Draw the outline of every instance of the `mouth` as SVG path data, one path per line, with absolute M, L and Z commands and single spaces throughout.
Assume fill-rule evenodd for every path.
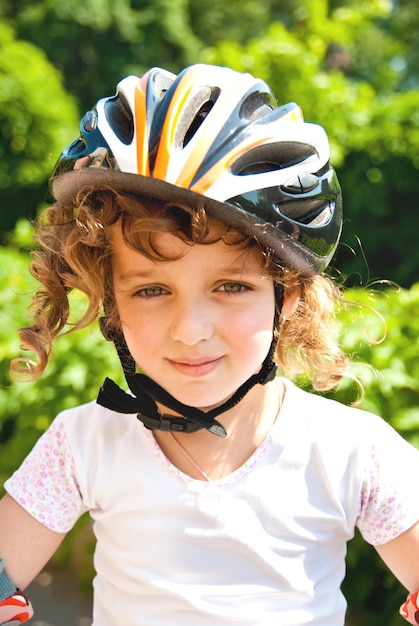
M 215 370 L 222 358 L 215 358 L 213 359 L 208 359 L 196 361 L 192 360 L 173 360 L 169 359 L 169 362 L 175 370 L 182 374 L 193 378 L 197 378 L 205 376 Z

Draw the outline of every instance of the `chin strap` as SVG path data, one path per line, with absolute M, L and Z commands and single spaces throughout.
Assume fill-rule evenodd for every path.
M 214 418 L 240 402 L 250 389 L 257 384 L 265 384 L 273 379 L 276 373 L 276 366 L 272 357 L 277 343 L 273 340 L 271 348 L 259 373 L 252 376 L 226 401 L 221 405 L 207 412 L 181 403 L 153 380 L 143 374 L 129 373 L 124 369 L 128 386 L 133 395 L 126 393 L 112 379 L 106 378 L 99 392 L 97 400 L 98 404 L 117 412 L 126 413 L 137 413 L 137 417 L 147 429 L 191 433 L 201 429 L 205 429 L 214 434 L 223 437 L 227 436 L 226 429 Z M 184 417 L 174 417 L 160 413 L 156 401 L 179 414 Z M 117 348 L 118 354 L 123 365 L 126 359 L 126 348 Z
M 106 318 L 100 318 L 99 322 L 101 331 L 105 338 L 114 343 L 131 394 L 124 391 L 112 379 L 106 378 L 98 394 L 97 403 L 104 407 L 117 412 L 128 414 L 137 413 L 137 417 L 149 430 L 156 430 L 192 433 L 204 428 L 214 434 L 225 438 L 228 434 L 222 424 L 214 418 L 227 411 L 239 403 L 252 387 L 258 384 L 264 385 L 275 378 L 277 366 L 274 360 L 274 356 L 278 340 L 276 330 L 268 353 L 259 372 L 244 382 L 231 397 L 222 404 L 208 412 L 183 404 L 154 381 L 145 375 L 136 373 L 136 365 L 123 336 L 122 332 L 118 331 L 113 332 L 106 328 Z M 274 329 L 278 328 L 279 318 L 283 302 L 283 287 L 277 284 L 275 288 L 276 300 L 276 309 L 274 323 Z M 178 413 L 181 417 L 163 414 L 158 410 L 157 402 Z

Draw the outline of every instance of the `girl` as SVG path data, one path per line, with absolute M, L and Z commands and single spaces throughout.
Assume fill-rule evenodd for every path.
M 10 610 L 9 594 L 25 588 L 55 551 L 69 529 L 86 510 L 93 517 L 96 540 L 93 620 L 96 626 L 224 625 L 343 626 L 346 606 L 340 587 L 344 574 L 346 544 L 357 526 L 408 590 L 419 589 L 419 506 L 414 498 L 419 454 L 378 417 L 297 389 L 286 377 L 275 377 L 277 364 L 289 378 L 296 372 L 310 372 L 315 390 L 331 389 L 341 380 L 347 365 L 332 332 L 337 289 L 324 272 L 338 243 L 342 221 L 340 188 L 329 162 L 329 147 L 323 128 L 304 122 L 298 105 L 276 106 L 272 93 L 264 82 L 223 68 L 197 65 L 176 76 L 155 68 L 139 79 L 131 75 L 120 83 L 115 97 L 102 99 L 81 121 L 80 137 L 63 152 L 51 179 L 55 203 L 40 219 L 36 236 L 41 248 L 31 267 L 42 286 L 36 296 L 33 325 L 21 331 L 22 345 L 37 354 L 37 362 L 13 362 L 15 373 L 31 367 L 34 378 L 44 371 L 55 339 L 66 327 L 70 312 L 68 293 L 75 289 L 87 294 L 88 308 L 74 328 L 90 325 L 99 315 L 102 333 L 116 345 L 130 392 L 126 393 L 107 378 L 95 402 L 59 414 L 6 486 L 7 493 L 0 504 L 0 553 L 3 558 L 4 606 Z

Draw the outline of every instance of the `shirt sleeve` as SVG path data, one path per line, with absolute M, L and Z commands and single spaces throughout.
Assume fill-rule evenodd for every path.
M 370 439 L 372 443 L 369 447 L 366 471 L 362 488 L 360 513 L 357 521 L 357 525 L 364 539 L 372 545 L 381 545 L 395 538 L 419 521 L 419 502 L 417 496 L 417 478 L 419 474 L 419 451 L 406 441 L 385 422 L 378 417 Z
M 42 524 L 51 530 L 58 532 L 68 532 L 74 525 L 80 516 L 86 511 L 77 481 L 73 456 L 65 427 L 65 421 L 62 416 L 58 416 L 47 431 L 43 434 L 17 471 L 6 481 L 4 486 L 7 492 L 31 515 Z

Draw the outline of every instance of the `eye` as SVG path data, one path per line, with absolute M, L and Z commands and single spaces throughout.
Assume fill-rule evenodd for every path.
M 235 294 L 250 290 L 249 289 L 249 287 L 241 283 L 235 282 L 226 282 L 221 285 L 218 289 L 221 291 L 231 294 Z
M 154 286 L 145 287 L 135 292 L 134 297 L 147 298 L 152 298 L 157 297 L 163 295 L 167 293 L 167 291 L 161 287 L 152 285 Z

